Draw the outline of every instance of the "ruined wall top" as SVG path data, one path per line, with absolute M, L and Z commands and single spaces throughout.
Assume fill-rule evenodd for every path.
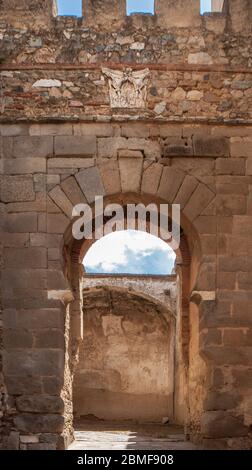
M 138 14 L 126 15 L 126 0 L 83 0 L 83 17 L 57 16 L 57 0 L 0 0 L 0 121 L 27 119 L 109 119 L 126 115 L 137 119 L 202 120 L 251 122 L 252 116 L 251 92 L 252 48 L 252 0 L 226 0 L 215 3 L 216 10 L 222 6 L 222 12 L 200 14 L 200 0 L 155 0 L 155 14 Z
M 222 13 L 218 14 L 214 13 L 205 15 L 207 19 L 200 15 L 200 0 L 155 0 L 155 14 L 134 14 L 127 17 L 126 12 L 126 0 L 82 0 L 83 10 L 83 17 L 79 20 L 83 25 L 97 27 L 107 30 L 118 29 L 131 23 L 133 23 L 135 27 L 139 27 L 143 24 L 153 25 L 166 28 L 204 27 L 206 22 L 213 23 L 211 30 L 219 29 L 218 24 L 222 21 L 217 17 L 222 14 L 229 29 L 234 32 L 244 33 L 251 32 L 252 6 L 251 0 L 212 0 L 212 12 L 222 9 Z M 50 27 L 56 17 L 58 22 L 62 22 L 66 19 L 57 17 L 57 0 L 0 0 L 0 8 L 1 16 L 7 18 L 9 24 L 17 25 L 26 24 L 31 30 L 37 26 Z M 213 19 L 217 25 L 214 27 Z

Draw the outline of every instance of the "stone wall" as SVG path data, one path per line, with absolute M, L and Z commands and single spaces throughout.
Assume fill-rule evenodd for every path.
M 156 1 L 156 16 L 134 15 L 128 18 L 115 8 L 113 21 L 107 21 L 104 11 L 92 9 L 89 17 L 77 20 L 52 17 L 51 8 L 39 15 L 32 0 L 27 10 L 20 9 L 20 3 L 13 1 L 11 14 L 7 14 L 10 2 L 2 2 L 0 29 L 1 71 L 0 88 L 1 222 L 4 226 L 2 279 L 3 329 L 3 375 L 7 390 L 8 416 L 5 420 L 7 439 L 5 447 L 32 449 L 62 448 L 72 436 L 71 386 L 82 333 L 82 293 L 80 287 L 83 246 L 71 238 L 72 207 L 79 202 L 93 203 L 95 194 L 103 194 L 108 202 L 175 202 L 181 204 L 181 223 L 182 243 L 177 255 L 180 260 L 181 295 L 179 299 L 179 316 L 176 326 L 180 350 L 181 388 L 183 392 L 178 401 L 185 404 L 186 424 L 190 438 L 200 440 L 209 448 L 245 448 L 251 446 L 251 299 L 252 153 L 251 4 L 249 0 L 229 0 L 222 13 L 199 16 L 199 2 L 178 2 Z
M 173 400 L 174 392 L 174 367 L 175 319 L 165 304 L 161 304 L 151 297 L 126 287 L 113 287 L 103 279 L 103 284 L 96 288 L 86 287 L 83 293 L 84 300 L 83 311 L 84 337 L 80 347 L 78 367 L 75 372 L 73 391 L 73 402 L 74 412 L 77 417 L 92 417 L 108 420 L 144 422 L 161 422 L 164 417 L 174 420 Z
M 92 274 L 84 273 L 82 279 L 82 289 L 101 286 L 105 284 L 110 287 L 123 287 L 129 289 L 148 295 L 167 306 L 168 309 L 176 314 L 177 310 L 177 302 L 178 288 L 177 286 L 178 282 L 176 274 L 168 275 L 140 275 L 118 274 L 120 275 L 112 274 L 113 275 L 105 274 Z

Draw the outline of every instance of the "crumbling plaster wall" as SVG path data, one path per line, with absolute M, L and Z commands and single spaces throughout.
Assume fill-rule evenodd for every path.
M 122 421 L 129 420 L 136 422 L 162 422 L 162 418 L 167 417 L 173 421 L 174 369 L 175 319 L 169 311 L 164 315 L 167 308 L 147 295 L 142 294 L 126 287 L 113 287 L 109 285 L 105 285 L 103 280 L 103 286 L 92 288 L 85 288 L 84 292 L 83 315 L 84 334 L 79 353 L 79 360 L 74 379 L 73 400 L 74 412 L 76 416 L 95 417 L 101 419 Z

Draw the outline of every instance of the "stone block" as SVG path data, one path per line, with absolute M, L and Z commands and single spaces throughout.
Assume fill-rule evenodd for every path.
M 58 290 L 63 290 L 67 288 L 68 287 L 68 283 L 64 275 L 62 270 L 47 270 L 47 285 L 49 289 L 55 290 L 60 289 Z
M 15 450 L 19 450 L 19 436 L 20 436 L 19 432 L 15 431 L 11 431 L 9 435 L 6 440 L 5 449 L 3 450 L 11 450 L 11 451 Z
M 248 272 L 239 272 L 237 273 L 237 277 L 238 289 L 243 290 L 251 290 L 252 286 L 252 271 Z
M 88 156 L 92 156 L 96 155 L 96 138 L 93 136 L 56 136 L 54 142 L 54 151 L 55 155 L 67 155 L 71 156 L 78 155 Z
M 9 394 L 14 395 L 31 394 L 35 394 L 42 393 L 42 385 L 41 378 L 36 376 L 30 376 L 26 377 L 18 376 L 7 376 L 9 375 L 5 376 L 5 383 Z
M 22 395 L 16 399 L 16 403 L 18 411 L 23 412 L 47 413 L 54 413 L 59 414 L 63 413 L 64 409 L 64 403 L 62 398 L 54 396 L 38 395 Z
M 7 212 L 17 213 L 18 212 L 45 212 L 46 210 L 46 193 L 44 192 L 37 192 L 36 194 L 35 201 L 22 202 L 10 203 L 6 206 L 7 210 Z
M 83 170 L 76 174 L 76 179 L 84 194 L 88 202 L 90 203 L 94 202 L 96 196 L 104 196 L 105 192 L 104 188 L 99 171 L 98 167 L 94 167 Z
M 213 62 L 212 58 L 211 57 L 208 53 L 204 52 L 197 52 L 193 53 L 190 53 L 188 57 L 188 63 L 191 64 L 207 65 L 211 65 Z
M 230 155 L 229 142 L 228 138 L 223 137 L 201 136 L 198 135 L 193 137 L 194 155 L 198 157 L 211 157 L 215 158 L 222 157 L 227 157 Z
M 99 138 L 98 141 L 98 157 L 101 158 L 115 158 L 117 157 L 117 153 L 119 149 L 127 149 L 128 147 L 128 141 L 126 138 L 120 137 L 111 137 L 107 138 Z
M 64 314 L 61 309 L 53 308 L 44 308 L 38 309 L 34 308 L 34 309 L 15 310 L 11 309 L 5 309 L 3 314 L 3 318 L 5 326 L 12 329 L 18 328 L 31 330 L 54 329 L 64 330 Z
M 164 167 L 159 187 L 158 192 L 158 196 L 161 198 L 165 200 L 169 203 L 173 203 L 174 200 L 177 194 L 184 179 L 185 175 L 182 171 L 176 168 L 170 167 Z
M 43 389 L 44 393 L 51 395 L 60 395 L 63 385 L 63 376 L 62 378 L 54 376 L 55 377 L 43 377 L 42 379 Z
M 232 346 L 236 348 L 242 346 L 246 345 L 246 335 L 244 329 L 234 328 L 225 328 L 223 331 L 223 344 L 226 346 Z
M 73 129 L 74 135 L 79 136 L 87 136 L 106 137 L 112 137 L 114 133 L 114 129 L 112 125 L 110 124 L 102 123 L 96 124 L 98 123 L 78 123 L 80 124 L 75 124 L 73 125 Z
M 16 158 L 42 158 L 48 157 L 48 156 L 53 154 L 53 138 L 48 136 L 39 137 L 35 136 L 36 137 L 26 136 L 19 136 L 17 137 L 13 137 L 13 141 L 12 148 L 10 154 L 11 157 Z
M 130 158 L 119 158 L 119 164 L 121 184 L 122 192 L 126 193 L 127 192 L 132 192 L 137 193 L 140 191 L 141 179 L 142 173 L 143 159 L 139 158 L 134 159 Z
M 243 236 L 250 237 L 252 236 L 252 216 L 248 215 L 235 215 L 233 221 L 233 233 L 235 236 L 239 235 Z
M 0 199 L 6 203 L 10 202 L 27 201 L 32 201 L 35 199 L 35 195 L 33 185 L 33 180 L 31 177 L 5 176 L 1 182 Z
M 28 135 L 29 131 L 29 126 L 26 124 L 4 124 L 0 126 L 0 135 L 3 136 L 7 136 L 11 137 L 24 135 Z
M 46 173 L 46 159 L 44 158 L 21 158 L 17 159 L 9 159 L 11 160 L 6 159 L 4 162 L 4 170 L 7 175 L 29 174 L 40 173 Z
M 33 376 L 38 375 L 46 376 L 63 374 L 64 366 L 64 351 L 60 350 L 50 350 L 38 349 L 36 350 L 20 350 L 4 351 L 3 355 L 4 371 L 5 375 L 21 376 L 25 377 L 29 375 Z
M 186 175 L 184 180 L 174 200 L 174 204 L 180 204 L 181 208 L 182 210 L 188 201 L 189 201 L 192 194 L 195 190 L 198 184 L 198 182 L 194 176 L 190 175 Z
M 47 252 L 46 248 L 38 247 L 29 247 L 27 248 L 5 248 L 4 255 L 4 259 L 5 265 L 10 268 L 14 267 L 15 268 L 47 268 Z
M 241 436 L 245 436 L 248 432 L 248 427 L 244 426 L 242 418 L 237 416 L 234 416 L 224 411 L 208 411 L 202 415 L 201 422 L 201 430 L 204 437 L 213 438 L 219 438 Z
M 153 160 L 157 160 L 161 158 L 161 146 L 159 142 L 155 140 L 136 138 L 131 138 L 127 140 L 128 146 L 129 149 L 134 150 L 139 150 L 143 151 L 146 158 L 149 159 Z
M 73 205 L 76 205 L 87 201 L 77 182 L 75 178 L 76 177 L 71 176 L 63 181 L 61 184 L 61 187 L 64 192 Z
M 246 214 L 247 204 L 247 200 L 246 196 L 242 195 L 222 195 L 218 194 L 216 198 L 216 210 L 218 215 L 231 216 L 231 215 L 242 214 Z
M 125 149 L 123 150 L 118 150 L 118 154 L 119 158 L 142 158 L 143 156 L 142 152 L 137 150 L 133 150 Z
M 237 159 L 231 158 L 218 158 L 216 161 L 216 174 L 219 175 L 245 175 L 246 163 L 245 159 L 241 158 Z
M 7 247 L 25 247 L 29 245 L 29 233 L 4 233 L 3 236 L 3 245 Z
M 214 344 L 218 345 L 222 344 L 222 333 L 220 329 L 214 328 L 209 328 L 211 329 L 206 329 L 200 333 L 199 344 L 199 345 L 201 349 L 205 347 L 208 344 Z
M 47 285 L 47 269 L 8 269 L 8 265 L 2 275 L 3 283 L 7 286 L 11 286 L 12 289 L 33 288 L 35 289 L 39 287 L 41 289 L 46 289 Z
M 27 436 L 23 435 L 23 437 L 21 434 L 20 438 L 20 442 L 24 444 L 37 443 L 39 442 L 39 438 L 38 436 L 28 435 Z
M 56 158 L 52 158 L 48 159 L 48 169 L 52 171 L 53 170 L 57 170 L 64 169 L 69 171 L 70 172 L 74 170 L 84 168 L 88 168 L 94 166 L 94 158 L 87 158 L 89 157 L 81 158 L 74 158 L 70 157 L 64 158 L 58 157 Z
M 121 191 L 121 187 L 120 174 L 119 170 L 118 163 L 117 161 L 111 159 L 104 163 L 99 166 L 99 169 L 102 181 L 106 195 L 110 195 L 120 193 Z
M 27 450 L 36 451 L 49 451 L 56 450 L 56 444 L 50 443 L 38 443 L 34 444 L 32 443 L 27 445 Z
M 252 158 L 250 158 L 247 160 L 246 173 L 247 175 L 252 176 Z
M 5 329 L 4 331 L 3 338 L 3 342 L 4 348 L 8 350 L 11 349 L 28 348 L 32 348 L 33 346 L 33 338 L 32 334 L 28 331 L 20 329 L 15 329 L 9 330 L 11 329 Z
M 218 272 L 217 280 L 218 284 L 218 287 L 222 289 L 228 289 L 230 290 L 235 289 L 236 276 L 234 272 Z
M 60 433 L 63 431 L 64 423 L 64 417 L 57 414 L 47 414 L 41 415 L 43 414 L 25 413 L 21 413 L 13 419 L 14 421 L 16 428 L 22 432 L 39 433 L 44 433 L 48 432 L 49 433 L 53 432 Z
M 141 138 L 148 138 L 150 135 L 150 129 L 148 125 L 146 124 L 137 123 L 133 123 L 131 124 L 123 125 L 121 131 L 121 135 L 124 137 L 130 138 L 134 137 Z
M 247 366 L 251 364 L 251 359 L 252 347 L 245 347 L 235 348 L 232 346 L 218 346 L 206 346 L 202 352 L 205 358 L 212 361 L 217 365 L 228 365 L 226 366 L 234 365 L 234 366 L 238 365 L 242 365 Z
M 184 157 L 193 155 L 193 149 L 192 147 L 187 145 L 187 147 L 183 142 L 179 142 L 176 146 L 176 144 L 170 144 L 165 146 L 164 152 L 164 156 L 165 158 L 169 158 L 174 156 L 176 157 L 180 157 L 184 156 Z
M 195 220 L 194 224 L 199 234 L 215 234 L 217 231 L 217 218 L 214 216 L 200 216 Z
M 47 232 L 51 234 L 63 234 L 67 228 L 69 224 L 69 219 L 63 214 L 47 214 L 47 221 L 46 219 L 47 225 Z
M 142 184 L 141 189 L 142 193 L 151 194 L 156 194 L 159 186 L 163 169 L 162 165 L 158 163 L 152 163 L 143 173 L 142 180 Z
M 237 137 L 231 137 L 230 141 L 231 143 L 231 157 L 244 157 L 251 158 L 252 154 L 252 138 L 250 137 L 243 137 L 245 138 Z
M 55 330 L 43 329 L 45 330 L 37 331 L 33 332 L 34 342 L 34 346 L 35 348 L 44 349 L 60 349 L 64 350 L 65 346 L 65 340 L 63 331 L 53 329 Z
M 184 210 L 184 214 L 188 217 L 188 219 L 192 221 L 203 212 L 203 211 L 209 204 L 214 198 L 214 194 L 208 187 L 201 183 L 197 186 L 197 187 L 195 191 L 193 193 L 190 199 L 186 205 Z
M 203 409 L 206 411 L 228 410 L 236 408 L 236 407 L 239 403 L 240 399 L 239 395 L 235 392 L 222 392 L 210 391 L 212 392 L 208 392 L 203 404 Z
M 30 127 L 29 132 L 30 136 L 55 136 L 60 135 L 69 136 L 73 134 L 73 125 L 71 124 L 65 123 L 63 124 L 32 124 Z
M 72 204 L 66 195 L 62 190 L 60 186 L 56 186 L 56 187 L 52 189 L 49 193 L 49 195 L 51 198 L 55 203 L 64 213 L 70 220 L 72 217 L 73 206 Z

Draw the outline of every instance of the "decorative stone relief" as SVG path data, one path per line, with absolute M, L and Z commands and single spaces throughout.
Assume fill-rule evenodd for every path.
M 148 77 L 150 72 L 149 69 L 145 69 L 138 71 L 134 71 L 128 67 L 125 71 L 112 70 L 107 68 L 102 69 L 103 74 L 109 78 L 109 82 L 110 102 L 111 108 L 144 108 L 146 103 L 147 93 L 147 89 Z

